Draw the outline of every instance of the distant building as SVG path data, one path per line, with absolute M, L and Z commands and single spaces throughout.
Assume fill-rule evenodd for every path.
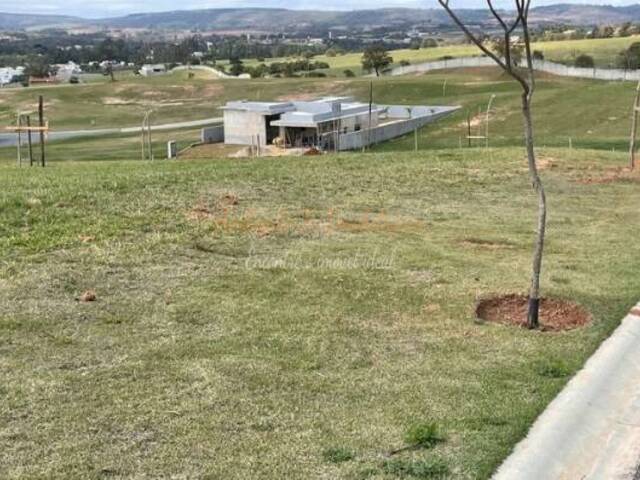
M 275 144 L 285 147 L 302 148 L 315 147 L 322 150 L 344 150 L 357 149 L 372 143 L 382 142 L 403 135 L 456 111 L 460 107 L 392 106 L 371 105 L 357 102 L 347 97 L 330 97 L 311 101 L 277 102 L 249 102 L 245 101 L 229 102 L 224 108 L 224 121 L 225 143 L 235 145 L 258 145 L 263 146 Z
M 167 67 L 163 64 L 158 64 L 152 65 L 148 64 L 144 65 L 140 68 L 140 75 L 147 77 L 152 76 L 163 75 L 167 73 Z
M 54 65 L 56 72 L 56 79 L 62 82 L 67 82 L 73 77 L 82 74 L 82 70 L 80 66 L 75 63 L 71 61 L 65 64 L 60 64 Z
M 24 75 L 25 67 L 9 68 L 0 68 L 0 87 L 14 83 Z

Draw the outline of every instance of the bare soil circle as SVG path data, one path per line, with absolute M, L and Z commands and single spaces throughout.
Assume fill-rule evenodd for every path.
M 477 303 L 476 316 L 483 321 L 505 325 L 527 328 L 528 302 L 528 297 L 524 295 L 514 294 L 485 298 Z M 552 298 L 542 298 L 540 305 L 540 330 L 548 332 L 558 332 L 572 330 L 588 325 L 591 321 L 591 314 L 580 305 L 565 300 Z

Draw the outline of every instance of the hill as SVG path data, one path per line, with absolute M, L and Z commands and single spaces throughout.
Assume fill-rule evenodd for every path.
M 260 8 L 225 8 L 219 9 L 185 10 L 151 13 L 141 13 L 118 17 L 94 20 L 65 16 L 0 13 L 0 29 L 7 30 L 77 26 L 113 28 L 228 31 L 249 30 L 275 32 L 309 30 L 346 29 L 362 29 L 395 26 L 402 28 L 420 24 L 431 25 L 435 28 L 452 26 L 451 20 L 442 9 L 418 9 L 394 8 L 347 11 L 297 10 Z M 587 25 L 632 22 L 640 21 L 640 4 L 623 7 L 559 4 L 534 8 L 531 13 L 532 23 Z M 458 11 L 465 22 L 492 26 L 496 22 L 485 9 L 465 9 Z
M 24 14 L 0 13 L 0 30 L 13 30 L 11 31 L 33 28 L 65 27 L 79 25 L 89 24 L 90 21 L 76 17 L 56 15 L 42 15 Z

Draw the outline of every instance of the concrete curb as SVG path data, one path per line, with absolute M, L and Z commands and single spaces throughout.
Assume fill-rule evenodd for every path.
M 594 355 L 538 419 L 525 439 L 517 445 L 513 453 L 498 470 L 492 480 L 603 480 L 632 479 L 640 461 L 640 303 L 630 313 L 610 338 L 606 340 Z

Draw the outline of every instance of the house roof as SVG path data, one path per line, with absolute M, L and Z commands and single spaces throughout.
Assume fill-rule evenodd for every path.
M 260 102 L 238 101 L 228 102 L 226 106 L 222 108 L 222 110 L 235 111 L 241 111 L 257 113 L 267 115 L 276 115 L 295 110 L 295 105 L 291 102 Z

